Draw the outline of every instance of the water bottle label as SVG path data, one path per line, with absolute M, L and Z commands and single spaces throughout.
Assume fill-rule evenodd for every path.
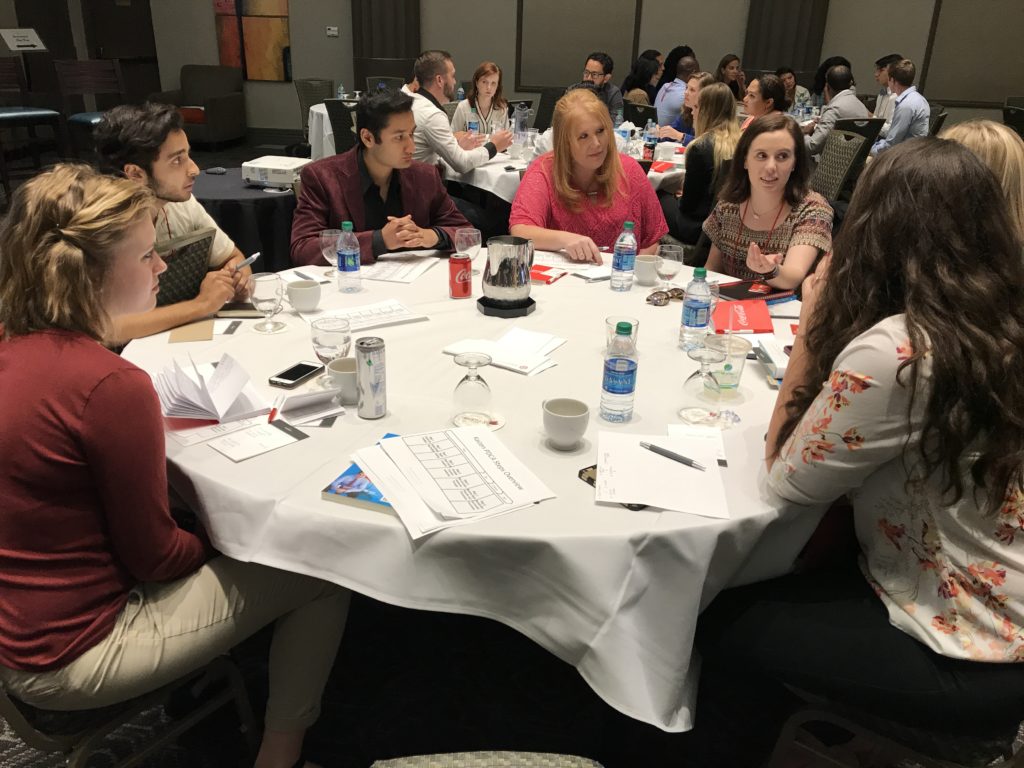
M 360 264 L 360 253 L 355 251 L 349 252 L 338 251 L 337 256 L 338 270 L 341 272 L 358 272 Z
M 616 247 L 614 252 L 612 269 L 616 271 L 633 271 L 635 268 L 636 251 L 630 248 L 626 248 Z
M 706 302 L 689 299 L 684 301 L 683 314 L 683 325 L 688 327 L 699 328 L 706 327 L 709 323 L 710 304 Z
M 605 361 L 602 388 L 608 393 L 616 395 L 625 395 L 632 394 L 635 390 L 637 371 L 637 362 L 626 358 L 610 358 Z

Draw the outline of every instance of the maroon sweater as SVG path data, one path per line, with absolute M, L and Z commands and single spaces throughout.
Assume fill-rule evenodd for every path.
M 176 527 L 168 508 L 163 424 L 158 401 L 149 375 L 82 334 L 54 330 L 34 333 L 0 342 L 0 663 L 6 667 L 39 672 L 65 666 L 108 635 L 133 586 L 140 582 L 173 580 L 195 571 L 207 557 L 201 539 Z

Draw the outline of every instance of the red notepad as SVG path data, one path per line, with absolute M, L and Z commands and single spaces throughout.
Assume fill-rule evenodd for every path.
M 773 325 L 767 304 L 763 301 L 757 299 L 723 302 L 718 302 L 712 317 L 716 333 L 723 334 L 729 331 L 731 326 L 733 333 L 773 333 Z

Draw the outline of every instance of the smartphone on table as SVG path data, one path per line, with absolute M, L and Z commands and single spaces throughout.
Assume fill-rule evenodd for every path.
M 324 366 L 317 362 L 307 361 L 302 361 L 270 377 L 269 384 L 276 387 L 291 389 L 324 371 Z

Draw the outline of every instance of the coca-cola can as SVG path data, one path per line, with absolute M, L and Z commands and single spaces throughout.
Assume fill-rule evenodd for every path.
M 449 285 L 450 297 L 455 299 L 468 298 L 472 296 L 472 264 L 470 256 L 465 253 L 452 253 L 449 259 Z

